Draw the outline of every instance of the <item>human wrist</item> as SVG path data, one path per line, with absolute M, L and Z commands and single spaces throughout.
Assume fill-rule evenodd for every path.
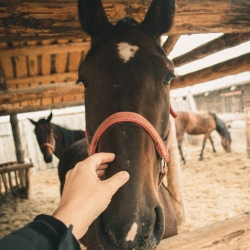
M 88 213 L 81 210 L 80 212 L 74 209 L 64 207 L 58 207 L 54 213 L 51 215 L 55 218 L 59 220 L 63 223 L 68 227 L 71 225 L 73 226 L 73 233 L 76 238 L 79 239 L 85 234 L 88 229 L 89 225 L 93 222 L 85 215 L 88 215 Z

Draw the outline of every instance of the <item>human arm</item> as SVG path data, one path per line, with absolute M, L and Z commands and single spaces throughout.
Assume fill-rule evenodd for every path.
M 104 211 L 110 202 L 112 197 L 119 188 L 127 182 L 129 178 L 129 174 L 124 171 L 120 172 L 108 179 L 103 181 L 99 180 L 98 176 L 102 176 L 108 166 L 108 163 L 114 160 L 115 156 L 113 153 L 96 153 L 85 160 L 76 164 L 76 165 L 72 170 L 68 171 L 64 188 L 59 206 L 53 214 L 54 217 L 62 221 L 66 226 L 73 225 L 73 233 L 77 239 L 81 238 L 86 232 L 91 223 L 98 217 L 100 213 Z
M 0 250 L 25 250 L 30 249 L 49 250 L 56 249 L 63 250 L 64 243 L 68 246 L 69 241 L 72 248 L 66 250 L 76 250 L 80 249 L 79 245 L 71 232 L 73 224 L 73 233 L 77 239 L 81 238 L 85 233 L 90 225 L 96 218 L 108 205 L 113 195 L 121 186 L 125 184 L 129 177 L 128 172 L 122 172 L 118 173 L 109 179 L 101 182 L 98 177 L 103 175 L 107 167 L 109 162 L 114 160 L 115 155 L 111 153 L 98 153 L 77 164 L 74 168 L 67 173 L 64 189 L 59 206 L 53 214 L 53 216 L 43 215 L 37 216 L 34 221 L 6 236 L 0 240 Z

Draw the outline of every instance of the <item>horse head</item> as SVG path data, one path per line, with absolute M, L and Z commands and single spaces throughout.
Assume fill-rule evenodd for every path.
M 227 153 L 231 152 L 231 140 L 232 142 L 231 137 L 229 131 L 227 131 L 223 134 L 219 134 L 221 135 L 221 144 Z
M 96 229 L 99 241 L 103 249 L 154 249 L 161 239 L 164 232 L 164 211 L 158 196 L 159 175 L 162 157 L 156 148 L 168 137 L 170 105 L 169 100 L 169 84 L 174 75 L 173 64 L 167 58 L 160 45 L 160 36 L 169 30 L 173 23 L 175 5 L 174 0 L 153 0 L 144 20 L 139 24 L 135 20 L 126 18 L 112 25 L 108 20 L 100 0 L 78 0 L 78 6 L 79 16 L 83 30 L 91 36 L 91 49 L 79 66 L 78 81 L 83 83 L 85 87 L 85 107 L 87 139 L 93 144 L 93 138 L 98 138 L 92 148 L 92 152 L 114 152 L 116 156 L 115 160 L 111 163 L 106 171 L 105 179 L 122 170 L 130 172 L 130 179 L 113 197 L 109 206 L 96 220 Z M 159 137 L 161 142 L 152 138 L 150 126 L 154 128 L 153 134 Z M 173 218 L 168 218 L 170 228 Z M 97 130 L 102 130 L 99 135 L 95 135 Z
M 42 153 L 44 157 L 44 161 L 47 163 L 51 163 L 52 161 L 52 156 L 55 148 L 55 144 L 54 131 L 51 123 L 50 122 L 52 118 L 52 111 L 51 113 L 47 119 L 40 119 L 40 120 L 36 122 L 31 119 L 29 119 L 32 124 L 35 125 L 35 134 Z
M 219 117 L 215 115 L 216 127 L 217 132 L 220 134 L 221 138 L 221 144 L 225 150 L 227 152 L 231 152 L 231 142 L 232 142 L 231 138 L 230 133 L 227 126 Z

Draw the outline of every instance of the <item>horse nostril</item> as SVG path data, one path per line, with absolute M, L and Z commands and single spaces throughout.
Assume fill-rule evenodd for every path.
M 47 163 L 51 163 L 52 161 L 52 155 L 44 157 L 44 161 Z
M 153 232 L 154 236 L 158 242 L 160 241 L 163 235 L 164 231 L 164 214 L 163 209 L 161 205 L 160 205 L 156 207 L 155 208 L 154 210 L 156 215 L 155 219 L 154 230 Z

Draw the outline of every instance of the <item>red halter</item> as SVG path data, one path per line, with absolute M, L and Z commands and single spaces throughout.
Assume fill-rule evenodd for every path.
M 52 149 L 53 153 L 55 150 L 55 145 L 54 147 L 55 143 L 55 140 L 53 144 L 49 143 L 44 143 L 40 145 L 40 148 L 44 147 L 48 147 Z M 58 137 L 54 132 L 53 134 L 54 140 L 58 138 Z
M 55 149 L 53 145 L 49 143 L 43 143 L 41 146 L 40 144 L 40 148 L 44 147 L 48 147 L 52 149 L 53 153 L 54 152 L 54 148 Z
M 111 126 L 116 123 L 123 122 L 132 122 L 138 124 L 143 128 L 144 128 L 154 141 L 156 149 L 162 159 L 161 162 L 159 181 L 159 186 L 161 185 L 163 178 L 167 172 L 167 165 L 166 165 L 169 160 L 169 154 L 168 152 L 170 144 L 171 136 L 171 126 L 169 126 L 169 133 L 165 141 L 163 141 L 159 134 L 150 122 L 142 116 L 137 113 L 131 112 L 119 112 L 110 116 L 105 120 L 101 124 L 97 129 L 90 143 L 89 138 L 87 132 L 87 128 L 85 132 L 88 145 L 88 151 L 89 155 L 93 155 L 96 151 L 97 146 L 100 138 L 105 131 Z M 175 113 L 171 110 L 171 114 L 175 117 Z

